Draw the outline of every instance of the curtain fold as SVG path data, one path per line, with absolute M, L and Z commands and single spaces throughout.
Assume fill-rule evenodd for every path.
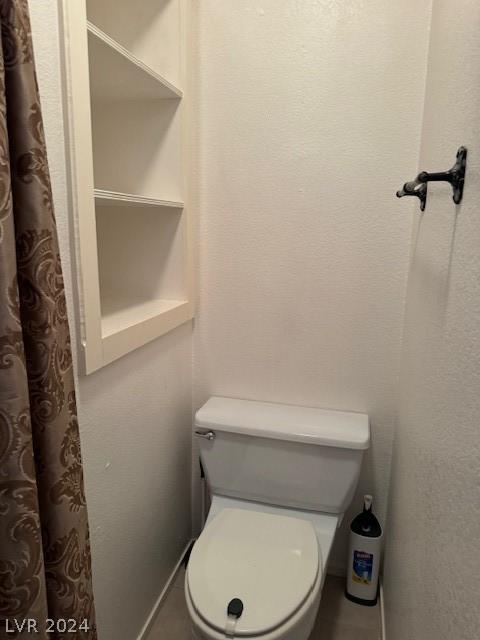
M 0 638 L 45 638 L 95 640 L 96 634 L 92 586 L 89 535 L 75 397 L 69 329 L 38 90 L 36 80 L 27 0 L 0 0 L 1 43 L 0 50 Z M 28 618 L 37 623 L 36 633 L 25 626 L 17 631 Z

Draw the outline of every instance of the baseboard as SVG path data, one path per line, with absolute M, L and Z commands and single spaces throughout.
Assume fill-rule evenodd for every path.
M 381 629 L 381 639 L 386 640 L 386 632 L 385 617 L 384 600 L 384 596 L 383 581 L 380 577 L 380 586 L 379 590 L 380 602 Z
M 162 604 L 175 580 L 176 576 L 185 556 L 189 549 L 193 541 L 194 540 L 189 540 L 173 570 L 165 586 L 158 597 L 139 634 L 136 640 L 145 640 L 150 630 Z

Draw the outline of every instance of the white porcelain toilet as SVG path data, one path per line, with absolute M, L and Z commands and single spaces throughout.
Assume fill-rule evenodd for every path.
M 193 637 L 199 640 L 223 640 L 227 638 L 243 638 L 267 640 L 307 640 L 313 627 L 319 604 L 328 560 L 337 528 L 352 499 L 358 480 L 363 454 L 371 442 L 368 415 L 218 397 L 213 397 L 195 414 L 195 434 L 199 439 L 201 459 L 212 496 L 212 501 L 205 527 L 192 549 L 185 576 L 185 595 L 192 622 Z

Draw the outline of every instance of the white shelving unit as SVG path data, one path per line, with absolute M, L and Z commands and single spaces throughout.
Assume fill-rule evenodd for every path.
M 191 224 L 189 219 L 186 160 L 186 117 L 184 92 L 186 45 L 184 0 L 143 0 L 139 3 L 123 0 L 63 0 L 65 94 L 71 202 L 76 233 L 78 288 L 78 310 L 83 372 L 89 374 L 194 317 L 191 259 Z

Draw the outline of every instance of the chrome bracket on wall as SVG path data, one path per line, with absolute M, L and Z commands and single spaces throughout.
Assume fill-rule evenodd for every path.
M 427 186 L 428 182 L 435 182 L 444 181 L 452 184 L 453 194 L 453 200 L 457 205 L 462 201 L 465 177 L 467 149 L 463 146 L 458 149 L 454 166 L 447 171 L 434 173 L 424 172 L 419 173 L 416 179 L 410 182 L 405 183 L 402 189 L 396 192 L 397 197 L 412 196 L 417 196 L 420 200 L 420 209 L 424 212 L 427 196 Z

